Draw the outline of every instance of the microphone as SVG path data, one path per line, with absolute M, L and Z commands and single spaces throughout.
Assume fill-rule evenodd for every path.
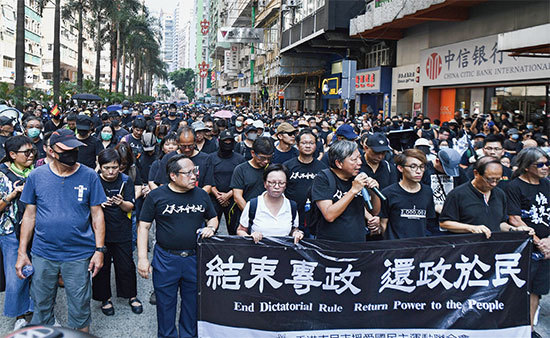
M 383 201 L 385 201 L 387 199 L 381 192 L 378 188 L 375 187 L 373 188 L 372 189 L 379 198 Z M 363 192 L 363 196 L 365 196 L 365 193 L 364 194 Z M 369 196 L 369 201 L 370 199 L 370 194 Z M 366 190 L 367 189 L 363 188 L 364 189 Z M 366 192 L 367 193 L 368 196 L 368 192 Z
M 369 210 L 372 210 L 373 208 L 372 201 L 371 203 L 371 198 L 369 193 L 365 187 L 363 187 L 361 191 L 363 197 L 365 202 L 366 203 Z

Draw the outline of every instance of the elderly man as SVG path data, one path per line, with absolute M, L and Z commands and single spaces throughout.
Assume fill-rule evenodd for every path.
M 21 273 L 24 266 L 33 264 L 35 270 L 31 287 L 31 296 L 35 305 L 35 310 L 31 324 L 54 325 L 54 315 L 53 311 L 59 273 L 63 274 L 68 306 L 68 326 L 88 333 L 91 320 L 90 300 L 91 296 L 91 280 L 99 271 L 103 264 L 105 225 L 101 204 L 107 200 L 98 175 L 92 169 L 77 163 L 78 147 L 84 145 L 75 138 L 74 132 L 67 129 L 59 129 L 51 134 L 49 151 L 52 159 L 51 163 L 33 170 L 28 177 L 20 199 L 26 206 L 22 221 L 18 256 L 15 268 L 20 279 L 26 277 Z M 32 263 L 26 252 L 32 235 Z

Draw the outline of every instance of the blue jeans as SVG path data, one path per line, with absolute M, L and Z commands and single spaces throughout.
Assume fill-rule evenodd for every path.
M 4 272 L 6 281 L 6 285 L 4 305 L 4 315 L 8 317 L 16 317 L 33 311 L 33 303 L 30 297 L 30 278 L 22 280 L 17 277 L 15 269 L 15 265 L 17 260 L 17 254 L 19 243 L 14 232 L 10 234 L 0 236 L 0 248 L 2 251 L 3 256 Z
M 167 337 L 173 338 L 180 337 L 197 337 L 197 265 L 196 256 L 183 257 L 169 253 L 156 244 L 152 261 L 153 273 L 153 284 L 157 302 L 158 337 L 164 338 Z M 179 324 L 179 336 L 175 324 L 178 288 L 180 293 L 181 301 Z

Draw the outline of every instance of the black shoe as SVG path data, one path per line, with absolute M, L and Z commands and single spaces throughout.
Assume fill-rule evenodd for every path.
M 143 308 L 142 304 L 140 300 L 136 298 L 134 298 L 129 300 L 129 304 L 133 313 L 137 314 L 141 314 L 143 312 Z M 131 305 L 134 303 L 139 303 L 139 305 Z
M 531 337 L 534 338 L 542 338 L 542 336 L 538 333 L 536 331 L 532 331 L 532 333 Z
M 154 291 L 151 294 L 149 301 L 151 303 L 149 304 L 156 305 L 156 295 Z
M 115 313 L 114 307 L 111 301 L 109 300 L 105 301 L 103 301 L 101 307 L 102 312 L 107 316 L 113 316 Z M 104 307 L 108 305 L 111 305 L 111 307 L 107 308 Z

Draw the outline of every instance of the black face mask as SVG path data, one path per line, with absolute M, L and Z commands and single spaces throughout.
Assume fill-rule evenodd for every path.
M 169 116 L 176 116 L 177 113 L 173 111 L 171 111 L 170 113 L 169 111 Z
M 78 130 L 77 128 L 77 133 L 80 135 L 78 136 L 85 137 L 88 135 L 89 131 L 87 130 Z
M 394 121 L 393 124 L 394 127 L 398 127 L 399 126 L 399 122 L 398 121 Z
M 430 129 L 430 123 L 423 123 L 423 128 L 426 129 Z
M 61 152 L 63 153 L 56 152 L 59 156 L 59 157 L 58 161 L 63 164 L 68 166 L 72 166 L 77 162 L 78 156 L 78 148 L 74 148 L 74 149 L 67 151 Z
M 120 125 L 120 121 L 118 120 L 113 120 L 111 123 L 111 125 L 115 127 Z
M 234 147 L 234 141 L 228 144 L 228 143 L 221 141 L 219 144 L 219 151 L 221 156 L 224 157 L 228 157 L 232 154 Z

